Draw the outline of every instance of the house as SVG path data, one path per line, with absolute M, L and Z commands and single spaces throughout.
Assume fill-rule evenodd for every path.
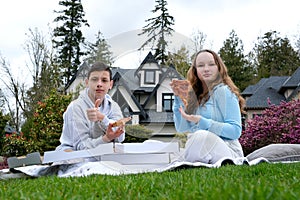
M 256 114 L 261 114 L 264 109 L 268 107 L 268 99 L 272 104 L 279 105 L 281 101 L 286 101 L 286 102 L 290 101 L 294 99 L 300 99 L 300 67 L 290 76 L 272 76 L 268 78 L 264 78 L 260 80 L 257 84 L 248 86 L 241 94 L 246 99 L 246 105 L 245 109 L 247 113 L 246 119 L 252 119 Z
M 3 134 L 2 136 L 7 137 L 8 137 L 14 134 L 20 135 L 23 134 L 17 131 L 12 127 L 8 124 L 4 125 L 6 126 L 0 127 L 3 129 L 0 129 L 1 130 Z
M 9 125 L 7 124 L 4 129 L 5 134 L 9 134 L 10 135 L 14 133 L 17 133 L 17 131 Z
M 120 106 L 124 116 L 132 116 L 131 123 L 143 125 L 147 128 L 152 130 L 156 133 L 165 134 L 174 134 L 176 131 L 174 125 L 172 108 L 173 104 L 174 96 L 173 92 L 169 84 L 172 79 L 185 79 L 176 70 L 174 66 L 170 65 L 169 67 L 160 66 L 150 51 L 137 69 L 125 69 L 114 67 L 112 69 L 112 74 L 114 82 L 114 87 L 108 92 L 112 97 Z M 77 72 L 76 77 L 73 78 L 67 86 L 67 91 L 68 93 L 76 91 L 79 85 L 83 85 L 88 71 L 88 66 L 84 63 Z

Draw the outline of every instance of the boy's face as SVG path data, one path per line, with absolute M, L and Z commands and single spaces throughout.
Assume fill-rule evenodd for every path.
M 111 89 L 113 85 L 113 81 L 111 80 L 110 79 L 110 75 L 108 71 L 95 71 L 91 73 L 89 79 L 86 79 L 86 85 L 89 89 L 89 94 L 88 94 L 92 101 L 95 102 L 95 100 L 99 99 L 103 100 L 105 95 L 108 93 L 109 89 Z

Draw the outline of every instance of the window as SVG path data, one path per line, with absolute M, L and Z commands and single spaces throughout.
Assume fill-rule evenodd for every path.
M 145 83 L 151 84 L 155 84 L 155 71 L 145 71 Z
M 168 112 L 172 112 L 172 108 L 174 99 L 174 95 L 171 93 L 167 94 L 163 94 L 162 97 L 162 104 L 164 111 Z

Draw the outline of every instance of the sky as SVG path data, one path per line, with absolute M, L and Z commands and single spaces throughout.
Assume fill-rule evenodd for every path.
M 175 24 L 172 28 L 177 32 L 187 37 L 191 37 L 194 32 L 199 31 L 203 32 L 206 36 L 206 42 L 207 48 L 217 51 L 221 48 L 223 43 L 229 36 L 230 30 L 235 30 L 236 34 L 242 41 L 246 52 L 252 49 L 258 37 L 271 30 L 278 31 L 282 37 L 287 36 L 293 44 L 300 33 L 300 17 L 299 12 L 300 0 L 213 0 L 209 1 L 205 0 L 168 0 L 167 6 L 169 13 L 175 20 Z M 63 7 L 59 5 L 59 0 L 28 0 L 24 1 L 20 0 L 1 0 L 0 15 L 0 56 L 6 60 L 12 67 L 19 70 L 28 63 L 28 54 L 23 47 L 30 29 L 37 29 L 45 35 L 49 32 L 49 27 L 54 27 L 53 21 L 57 15 L 54 11 L 62 10 Z M 157 15 L 151 12 L 154 8 L 155 4 L 155 0 L 82 0 L 82 4 L 85 12 L 85 18 L 91 27 L 84 27 L 82 30 L 87 40 L 93 42 L 98 31 L 102 33 L 105 38 L 110 39 L 129 31 L 140 29 L 148 23 L 144 21 Z

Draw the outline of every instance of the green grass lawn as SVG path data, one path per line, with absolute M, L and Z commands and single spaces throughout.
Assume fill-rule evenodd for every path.
M 300 199 L 300 163 L 284 164 L 274 164 L 263 163 L 253 166 L 237 166 L 229 165 L 218 168 L 194 168 L 180 169 L 159 173 L 150 173 L 131 175 L 112 176 L 104 175 L 93 175 L 86 177 L 79 177 L 61 178 L 54 176 L 36 178 L 18 179 L 2 180 L 0 188 L 0 199 L 77 199 L 163 199 L 256 199 L 270 199 L 274 200 L 281 199 L 286 199 L 291 200 L 296 199 Z

